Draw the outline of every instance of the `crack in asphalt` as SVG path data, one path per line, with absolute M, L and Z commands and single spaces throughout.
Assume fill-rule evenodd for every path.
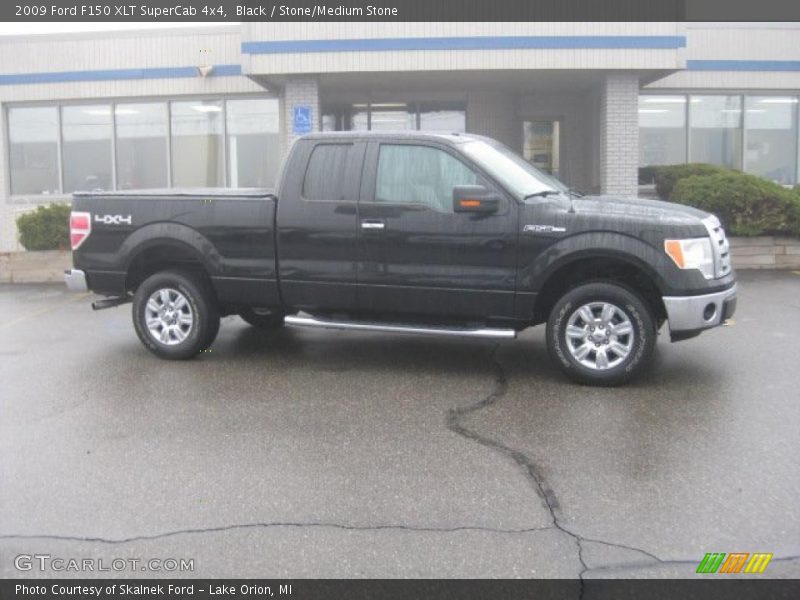
M 466 531 L 473 531 L 503 534 L 520 534 L 540 532 L 554 529 L 550 526 L 540 527 L 508 529 L 476 526 L 431 527 L 398 524 L 368 525 L 355 525 L 332 522 L 253 522 L 212 527 L 179 529 L 156 534 L 135 536 L 124 538 L 112 538 L 47 534 L 0 534 L 0 540 L 10 539 L 37 539 L 114 544 L 125 544 L 138 541 L 149 541 L 184 535 L 223 532 L 246 529 L 277 528 L 309 528 L 313 527 L 322 528 L 329 528 L 352 531 L 370 531 L 393 530 L 429 533 L 450 533 Z
M 584 558 L 584 542 L 596 543 L 640 553 L 649 558 L 649 562 L 664 563 L 668 562 L 643 549 L 613 542 L 585 537 L 572 531 L 563 525 L 559 515 L 561 507 L 555 492 L 546 480 L 539 467 L 534 460 L 521 451 L 499 441 L 483 435 L 461 424 L 463 418 L 495 404 L 506 395 L 508 388 L 508 379 L 504 369 L 497 356 L 499 345 L 495 345 L 489 355 L 495 372 L 495 385 L 489 394 L 477 402 L 466 406 L 451 408 L 447 414 L 447 426 L 449 430 L 469 440 L 489 448 L 513 460 L 524 472 L 549 512 L 553 527 L 568 536 L 575 541 L 581 570 L 578 574 L 581 585 L 580 598 L 584 594 L 584 574 L 595 569 L 587 565 Z

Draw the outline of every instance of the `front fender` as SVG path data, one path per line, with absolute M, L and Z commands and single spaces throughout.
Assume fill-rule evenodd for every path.
M 638 268 L 649 276 L 662 293 L 672 289 L 669 279 L 671 270 L 678 271 L 665 254 L 644 241 L 626 234 L 611 232 L 586 232 L 562 238 L 536 252 L 526 252 L 523 245 L 518 276 L 518 291 L 525 293 L 537 293 L 553 273 L 570 263 L 583 259 L 605 257 L 621 260 Z

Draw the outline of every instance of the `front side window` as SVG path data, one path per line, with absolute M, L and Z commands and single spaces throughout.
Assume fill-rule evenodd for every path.
M 22 107 L 10 108 L 8 112 L 10 173 L 11 177 L 11 193 L 15 195 L 24 194 L 55 194 L 59 192 L 58 135 L 58 109 L 54 107 Z
M 111 107 L 107 105 L 86 105 L 82 106 L 66 106 L 62 108 L 62 144 L 64 192 L 104 190 L 112 189 L 112 144 Z
M 346 168 L 351 144 L 319 144 L 313 150 L 308 165 L 303 183 L 302 195 L 306 200 L 325 201 L 355 200 L 346 196 Z
M 453 156 L 439 149 L 425 146 L 384 144 L 380 146 L 376 183 L 375 201 L 381 203 L 421 204 L 440 212 L 453 212 L 453 187 L 460 185 L 474 185 L 478 183 L 478 178 L 475 172 Z

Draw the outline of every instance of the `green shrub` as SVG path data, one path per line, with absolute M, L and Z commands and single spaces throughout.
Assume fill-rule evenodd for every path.
M 669 199 L 674 202 L 692 206 L 717 215 L 730 235 L 753 236 L 767 234 L 789 234 L 800 235 L 800 197 L 792 191 L 772 182 L 759 177 L 735 171 L 726 170 L 712 175 L 697 175 L 678 180 Z
M 681 164 L 662 166 L 657 167 L 654 174 L 655 184 L 657 193 L 660 198 L 665 200 L 671 197 L 673 188 L 678 181 L 692 176 L 709 175 L 732 171 L 724 167 L 702 163 L 691 163 L 689 164 Z
M 43 250 L 70 249 L 69 234 L 69 224 L 70 204 L 53 204 L 48 206 L 40 206 L 34 211 L 20 216 L 17 220 L 20 242 L 26 250 Z

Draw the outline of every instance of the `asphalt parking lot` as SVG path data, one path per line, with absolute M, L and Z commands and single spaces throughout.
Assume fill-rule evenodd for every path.
M 293 330 L 264 334 L 229 316 L 210 354 L 183 364 L 158 360 L 143 349 L 132 329 L 129 306 L 92 313 L 88 295 L 69 294 L 61 285 L 0 285 L 0 508 L 0 576 L 93 576 L 89 573 L 17 571 L 13 559 L 23 553 L 65 558 L 194 558 L 194 573 L 122 571 L 123 576 L 276 577 L 663 577 L 692 577 L 705 552 L 770 552 L 775 556 L 762 577 L 800 577 L 800 274 L 741 273 L 738 311 L 733 324 L 677 345 L 660 336 L 656 363 L 646 376 L 624 389 L 596 389 L 571 384 L 549 363 L 541 327 L 507 343 Z

